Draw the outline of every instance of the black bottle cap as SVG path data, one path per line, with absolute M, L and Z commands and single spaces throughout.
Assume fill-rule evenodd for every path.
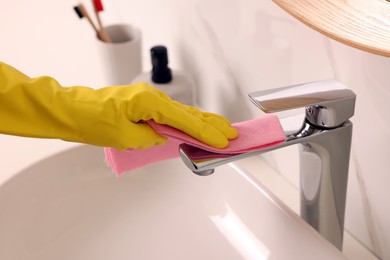
M 164 46 L 154 46 L 150 51 L 151 55 L 152 67 L 153 65 L 152 72 L 152 81 L 156 83 L 169 83 L 172 79 L 172 74 L 170 69 L 168 66 L 168 59 L 167 48 Z

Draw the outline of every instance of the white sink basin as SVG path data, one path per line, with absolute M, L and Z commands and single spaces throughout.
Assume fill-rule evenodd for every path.
M 327 242 L 294 213 L 265 191 L 264 187 L 233 165 L 220 166 L 212 176 L 200 177 L 189 172 L 180 159 L 168 161 L 142 168 L 117 178 L 106 165 L 102 149 L 88 146 L 80 146 L 48 158 L 26 169 L 0 186 L 0 259 L 78 260 L 163 259 L 345 259 L 342 254 Z

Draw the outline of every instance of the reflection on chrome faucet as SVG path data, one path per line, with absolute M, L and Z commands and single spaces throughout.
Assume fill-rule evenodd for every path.
M 210 159 L 210 153 L 185 144 L 180 145 L 180 154 L 186 165 L 195 173 L 201 175 L 213 174 L 215 167 L 244 158 L 295 144 L 300 145 L 300 175 L 301 217 L 334 245 L 341 250 L 342 246 L 347 183 L 352 133 L 352 124 L 348 119 L 353 116 L 356 96 L 351 90 L 335 80 L 327 80 L 276 89 L 257 92 L 249 94 L 251 101 L 266 113 L 305 107 L 305 116 L 302 123 L 302 117 L 298 117 L 300 128 L 291 130 L 291 118 L 280 119 L 288 141 L 268 148 L 227 157 L 217 154 Z M 203 152 L 208 154 L 207 159 L 197 161 L 193 155 L 195 151 L 197 155 Z

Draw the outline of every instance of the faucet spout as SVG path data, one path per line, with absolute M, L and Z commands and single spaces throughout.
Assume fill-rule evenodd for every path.
M 352 134 L 352 124 L 348 119 L 354 114 L 355 95 L 352 91 L 344 87 L 337 81 L 323 81 L 263 92 L 257 92 L 250 96 L 253 102 L 264 111 L 269 112 L 270 107 L 275 111 L 305 106 L 305 115 L 302 124 L 302 117 L 294 117 L 293 121 L 300 120 L 300 129 L 293 131 L 287 129 L 287 121 L 291 122 L 292 117 L 279 120 L 286 134 L 286 141 L 267 148 L 235 155 L 224 155 L 213 153 L 185 144 L 180 145 L 179 152 L 184 162 L 190 170 L 199 175 L 205 176 L 213 173 L 215 168 L 221 165 L 245 158 L 292 145 L 299 144 L 300 164 L 300 199 L 301 203 L 300 212 L 301 217 L 329 241 L 335 245 L 338 249 L 342 250 L 347 183 Z

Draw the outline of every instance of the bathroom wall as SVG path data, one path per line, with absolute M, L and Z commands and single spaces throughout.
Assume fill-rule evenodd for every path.
M 197 102 L 204 109 L 224 114 L 234 122 L 263 115 L 246 98 L 246 92 L 336 77 L 350 87 L 358 94 L 356 114 L 352 120 L 355 124 L 347 202 L 346 229 L 383 259 L 390 259 L 390 204 L 385 202 L 390 193 L 386 186 L 390 183 L 387 165 L 387 149 L 389 145 L 389 120 L 386 106 L 390 93 L 389 79 L 390 60 L 364 53 L 331 41 L 293 19 L 270 1 L 260 0 L 150 0 L 146 1 L 126 0 L 108 0 L 104 2 L 106 11 L 102 14 L 106 24 L 127 22 L 139 27 L 143 33 L 144 70 L 150 69 L 148 50 L 153 44 L 164 44 L 168 46 L 172 68 L 183 69 L 193 76 L 197 84 Z M 53 75 L 64 85 L 80 84 L 95 87 L 103 86 L 105 82 L 94 35 L 86 21 L 78 19 L 72 9 L 74 3 L 67 0 L 56 1 L 42 0 L 4 0 L 0 14 L 1 60 L 10 63 L 31 76 L 42 75 Z M 297 147 L 292 147 L 265 156 L 268 162 L 295 186 L 299 186 Z M 9 146 L 8 153 L 3 155 L 14 159 L 0 161 L 0 169 L 14 171 L 20 170 L 15 162 L 16 158 L 32 156 L 28 149 L 36 140 L 0 135 L 0 142 Z M 48 153 L 64 146 L 64 142 L 52 140 L 39 141 Z M 90 1 L 84 0 L 85 5 L 89 7 Z

